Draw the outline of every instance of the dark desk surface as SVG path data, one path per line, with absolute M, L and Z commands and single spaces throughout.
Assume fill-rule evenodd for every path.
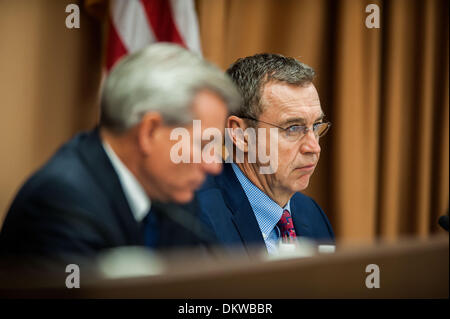
M 449 298 L 449 239 L 448 234 L 424 240 L 408 239 L 392 244 L 362 245 L 357 247 L 338 244 L 338 250 L 332 254 L 322 254 L 310 257 L 265 261 L 234 257 L 218 257 L 212 260 L 196 256 L 195 252 L 186 252 L 166 260 L 163 269 L 155 275 L 126 278 L 110 279 L 100 276 L 90 277 L 81 275 L 81 289 L 67 289 L 64 282 L 41 285 L 37 284 L 26 289 L 0 289 L 0 295 L 4 297 L 111 298 L 339 298 Z M 380 275 L 380 288 L 367 288 L 365 282 L 368 275 L 365 267 L 370 264 L 379 265 Z

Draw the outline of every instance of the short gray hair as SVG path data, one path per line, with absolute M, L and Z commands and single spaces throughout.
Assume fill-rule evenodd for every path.
M 196 54 L 174 44 L 164 43 L 155 43 L 122 59 L 113 69 L 107 78 L 103 89 L 101 101 L 101 114 L 100 125 L 117 132 L 123 132 L 141 121 L 147 111 L 156 111 L 160 113 L 167 124 L 184 124 L 192 120 L 192 113 L 190 109 L 195 95 L 202 90 L 209 90 L 217 94 L 226 104 L 231 113 L 238 109 L 241 99 L 239 93 L 230 78 L 222 71 Z
M 270 82 L 279 82 L 301 86 L 305 86 L 311 83 L 315 75 L 315 71 L 309 66 L 291 57 L 286 57 L 279 54 L 271 54 L 263 53 L 239 59 L 228 68 L 227 72 L 237 86 L 243 99 L 240 108 L 234 114 L 240 117 L 247 117 L 258 118 L 263 111 L 263 107 L 261 99 L 265 85 Z

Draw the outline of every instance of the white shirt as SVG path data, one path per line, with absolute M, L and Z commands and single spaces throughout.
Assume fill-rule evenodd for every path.
M 117 174 L 126 198 L 128 202 L 130 208 L 135 218 L 140 223 L 148 213 L 151 206 L 151 202 L 149 198 L 141 185 L 135 177 L 130 171 L 123 163 L 115 153 L 109 144 L 104 141 L 103 143 L 103 147 L 114 169 Z

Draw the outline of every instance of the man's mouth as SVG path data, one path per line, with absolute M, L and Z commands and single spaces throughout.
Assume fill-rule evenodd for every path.
M 308 164 L 310 165 L 305 165 L 298 168 L 300 170 L 305 171 L 309 171 L 314 169 L 315 168 L 315 164 Z

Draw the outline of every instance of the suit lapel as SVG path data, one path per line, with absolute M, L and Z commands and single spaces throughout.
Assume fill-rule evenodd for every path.
M 296 193 L 295 195 L 292 197 L 290 207 L 291 205 L 291 213 L 294 225 L 296 231 L 296 235 L 299 237 L 310 237 L 311 235 L 311 227 L 308 223 L 308 217 L 307 219 L 304 213 L 304 210 L 301 209 L 301 206 Z
M 231 218 L 240 236 L 242 241 L 247 249 L 256 245 L 264 245 L 264 241 L 258 224 L 256 218 L 245 193 L 234 172 L 230 163 L 224 163 L 223 173 L 215 178 L 220 186 L 224 194 L 228 208 L 231 210 L 232 214 Z
M 98 183 L 100 188 L 104 190 L 106 195 L 110 201 L 113 212 L 120 221 L 123 228 L 127 241 L 131 244 L 143 244 L 143 240 L 140 228 L 132 213 L 124 193 L 118 177 L 113 167 L 102 146 L 98 128 L 86 134 L 80 143 L 79 152 L 83 160 L 93 176 Z

